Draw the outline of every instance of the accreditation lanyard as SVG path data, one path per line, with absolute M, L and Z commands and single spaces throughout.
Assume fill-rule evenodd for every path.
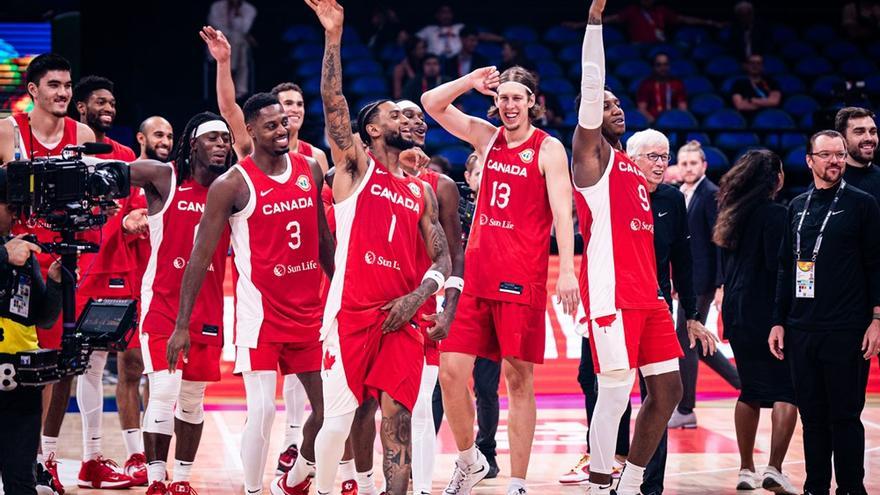
M 838 201 L 847 184 L 845 180 L 841 180 L 841 184 L 836 193 L 821 225 L 812 254 L 811 262 L 815 263 L 822 242 L 824 231 Z M 797 227 L 796 236 L 796 251 L 797 261 L 801 261 L 801 231 L 804 220 L 808 212 L 813 192 L 816 188 L 811 186 L 810 193 L 805 202 L 804 210 Z
M 814 188 L 810 188 L 810 193 L 806 199 L 804 209 L 800 219 L 796 233 L 796 240 L 795 287 L 795 297 L 802 299 L 811 299 L 815 297 L 816 283 L 816 274 L 815 269 L 816 261 L 822 242 L 824 231 L 838 201 L 846 185 L 845 181 L 842 180 L 839 188 L 835 194 L 822 223 L 817 237 L 810 261 L 801 261 L 801 231 L 804 220 L 808 212 Z

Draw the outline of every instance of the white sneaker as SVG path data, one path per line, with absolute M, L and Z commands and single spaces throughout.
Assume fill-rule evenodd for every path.
M 695 413 L 683 414 L 676 409 L 673 413 L 668 423 L 668 429 L 675 429 L 680 428 L 687 429 L 693 429 L 697 428 L 697 419 Z
M 586 452 L 571 470 L 560 477 L 559 482 L 563 484 L 577 484 L 586 482 L 589 478 L 590 455 Z
M 736 486 L 736 490 L 754 490 L 761 487 L 761 479 L 756 472 L 746 469 L 740 469 L 738 477 L 738 481 Z
M 800 491 L 796 489 L 789 479 L 788 476 L 780 472 L 775 468 L 769 465 L 764 471 L 762 487 L 765 489 L 778 494 L 787 494 L 796 495 L 800 493 Z
M 473 487 L 483 479 L 488 474 L 489 468 L 489 464 L 486 458 L 481 452 L 477 451 L 477 461 L 471 465 L 466 464 L 460 459 L 456 459 L 455 469 L 451 480 L 443 492 L 446 495 L 469 495 Z
M 510 488 L 507 493 L 507 495 L 527 495 L 527 492 L 525 488 Z

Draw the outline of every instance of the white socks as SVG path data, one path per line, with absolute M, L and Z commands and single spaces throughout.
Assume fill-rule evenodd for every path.
M 459 451 L 458 458 L 468 465 L 476 463 L 478 459 L 478 451 L 475 444 L 470 447 L 470 448 L 464 451 Z
M 123 430 L 122 435 L 128 458 L 135 454 L 144 454 L 143 437 L 141 429 L 130 429 L 128 430 Z
M 50 455 L 55 454 L 57 457 L 58 441 L 58 437 L 41 436 L 42 456 L 47 459 Z
M 243 372 L 247 406 L 247 419 L 242 436 L 241 457 L 244 474 L 244 485 L 247 493 L 252 494 L 262 493 L 263 478 L 271 433 L 271 429 L 275 414 L 275 401 L 276 371 L 271 371 Z
M 190 479 L 191 469 L 194 462 L 188 461 L 183 461 L 175 459 L 173 474 L 173 482 L 188 482 Z
M 96 351 L 91 354 L 88 368 L 84 374 L 78 377 L 76 388 L 76 401 L 81 414 L 83 442 L 83 461 L 95 459 L 101 455 L 102 420 L 103 408 L 103 392 L 102 383 L 103 371 L 106 364 L 107 356 L 107 351 Z
M 291 445 L 301 446 L 303 439 L 302 427 L 305 414 L 305 406 L 307 399 L 307 395 L 304 387 L 296 375 L 296 374 L 284 375 L 283 390 L 283 396 L 286 408 L 287 421 L 285 430 L 284 449 L 288 448 Z
M 167 466 L 166 461 L 155 460 L 157 461 L 150 461 L 147 465 L 147 469 L 148 483 L 151 484 L 157 481 L 163 482 L 166 476 Z M 175 469 L 175 478 L 177 475 L 177 469 Z
M 325 417 L 321 428 L 315 440 L 316 465 L 317 469 L 315 479 L 316 492 L 320 494 L 330 493 L 334 487 L 337 468 L 344 454 L 345 442 L 350 433 L 352 423 L 355 415 L 355 410 L 341 416 Z
M 380 495 L 375 485 L 373 478 L 373 471 L 371 470 L 364 473 L 358 472 L 355 478 L 357 482 L 359 495 Z
M 348 460 L 344 460 L 339 463 L 339 475 L 343 481 L 354 480 L 356 479 L 356 472 L 354 462 L 352 458 Z
M 616 491 L 618 495 L 636 495 L 640 494 L 640 488 L 643 482 L 645 467 L 638 466 L 627 461 L 624 469 L 621 475 L 620 481 Z

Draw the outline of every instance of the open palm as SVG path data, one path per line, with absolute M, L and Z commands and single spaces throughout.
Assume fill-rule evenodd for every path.
M 200 36 L 205 42 L 212 57 L 219 63 L 223 63 L 230 60 L 231 52 L 231 48 L 229 43 L 225 36 L 221 31 L 217 30 L 210 26 L 206 26 L 199 32 Z
M 322 25 L 326 31 L 337 31 L 342 29 L 344 14 L 343 8 L 338 4 L 336 0 L 305 0 L 305 2 L 317 15 Z

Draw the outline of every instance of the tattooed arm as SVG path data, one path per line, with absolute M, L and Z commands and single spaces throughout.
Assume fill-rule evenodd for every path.
M 334 197 L 338 203 L 347 198 L 360 181 L 366 171 L 368 161 L 364 149 L 353 137 L 348 103 L 342 92 L 342 78 L 340 48 L 342 36 L 344 15 L 343 8 L 334 0 L 305 0 L 306 4 L 315 11 L 325 31 L 325 48 L 322 66 L 320 87 L 324 110 L 326 130 L 334 164 L 338 171 L 345 170 L 347 174 L 339 173 L 334 182 Z
M 429 270 L 435 270 L 448 277 L 451 270 L 448 242 L 439 221 L 439 209 L 437 200 L 431 188 L 427 183 L 423 183 L 424 206 L 419 223 L 420 228 L 426 247 L 427 253 L 433 262 Z M 422 306 L 428 298 L 441 289 L 435 280 L 429 279 L 424 279 L 419 286 L 412 292 L 387 303 L 382 309 L 390 312 L 383 325 L 383 332 L 387 333 L 398 329 L 413 317 L 418 308 Z

